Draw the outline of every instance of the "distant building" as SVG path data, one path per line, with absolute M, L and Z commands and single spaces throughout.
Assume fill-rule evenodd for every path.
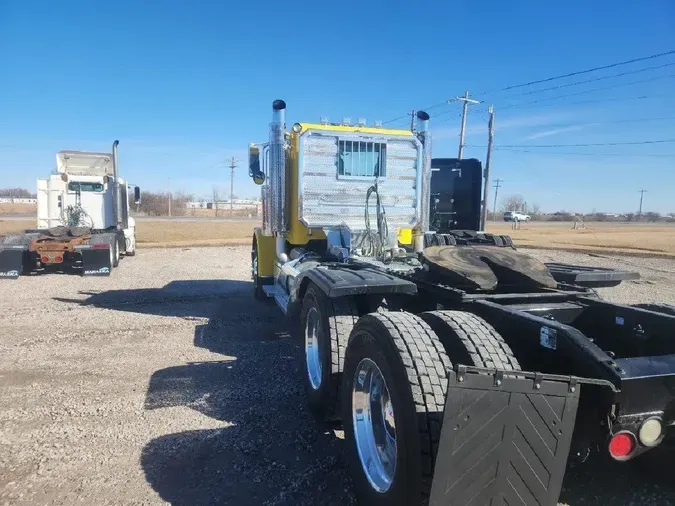
M 25 204 L 30 204 L 37 205 L 37 199 L 35 198 L 0 198 L 0 203 L 4 203 Z

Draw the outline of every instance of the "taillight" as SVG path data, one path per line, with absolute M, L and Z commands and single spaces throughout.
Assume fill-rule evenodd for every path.
M 42 263 L 48 263 L 49 261 L 48 257 L 44 256 L 42 256 L 41 259 Z
M 63 258 L 59 256 L 58 255 L 55 259 L 55 260 L 57 263 L 61 263 L 63 260 Z
M 617 460 L 623 460 L 631 454 L 635 447 L 635 438 L 630 432 L 621 432 L 612 436 L 609 443 L 609 452 L 612 457 Z

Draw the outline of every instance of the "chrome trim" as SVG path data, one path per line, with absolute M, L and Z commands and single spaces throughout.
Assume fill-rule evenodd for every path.
M 352 395 L 352 419 L 355 443 L 364 474 L 373 489 L 380 493 L 386 492 L 391 486 L 396 472 L 397 458 L 396 426 L 394 408 L 384 376 L 375 362 L 368 358 L 363 358 L 357 366 L 353 380 Z

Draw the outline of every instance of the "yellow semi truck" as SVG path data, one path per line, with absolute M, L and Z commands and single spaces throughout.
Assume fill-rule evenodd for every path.
M 284 100 L 273 102 L 268 142 L 249 145 L 249 175 L 261 188 L 264 218 L 252 237 L 251 266 L 255 297 L 274 300 L 290 319 L 304 348 L 303 380 L 309 407 L 320 420 L 342 420 L 348 460 L 360 504 L 387 506 L 493 504 L 556 505 L 569 455 L 587 456 L 591 448 L 602 448 L 615 460 L 626 461 L 661 444 L 668 428 L 675 424 L 669 409 L 674 395 L 661 387 L 675 376 L 675 345 L 659 337 L 670 334 L 675 325 L 672 309 L 619 306 L 601 300 L 591 287 L 618 285 L 621 272 L 542 263 L 514 249 L 509 238 L 474 230 L 429 231 L 431 200 L 448 199 L 442 188 L 430 191 L 432 169 L 444 170 L 442 159 L 432 168 L 429 114 L 419 111 L 414 131 L 367 126 L 365 121 L 295 123 L 287 130 Z M 644 355 L 646 341 L 668 363 Z M 481 198 L 459 211 L 478 213 Z M 631 329 L 640 328 L 638 339 Z

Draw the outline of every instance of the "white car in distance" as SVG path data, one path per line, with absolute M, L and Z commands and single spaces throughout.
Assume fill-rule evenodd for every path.
M 531 216 L 526 214 L 514 211 L 508 211 L 504 213 L 503 219 L 507 222 L 512 221 L 530 221 Z

